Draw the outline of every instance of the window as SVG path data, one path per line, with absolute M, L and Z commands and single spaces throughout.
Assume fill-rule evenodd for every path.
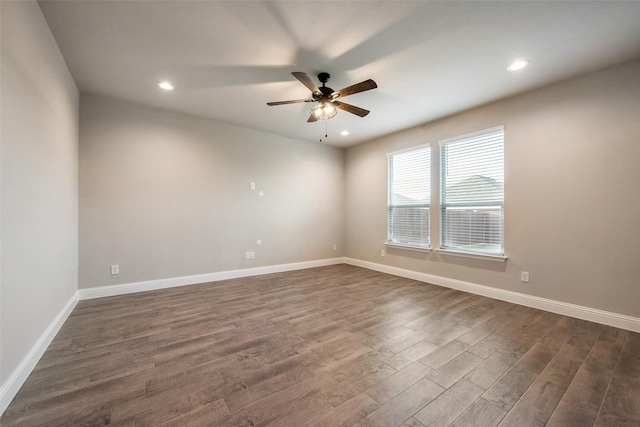
M 441 171 L 441 248 L 464 252 L 504 256 L 504 128 L 498 127 L 471 134 L 440 141 Z
M 406 151 L 388 154 L 388 244 L 393 244 L 423 248 L 428 248 L 430 243 L 429 236 L 430 178 L 431 169 L 430 164 L 431 159 L 430 146 L 426 145 Z

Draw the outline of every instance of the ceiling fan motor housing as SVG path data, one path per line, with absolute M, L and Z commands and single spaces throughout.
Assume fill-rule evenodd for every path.
M 322 72 L 317 75 L 319 80 L 323 85 L 323 86 L 318 88 L 322 95 L 323 96 L 316 96 L 314 93 L 314 99 L 318 100 L 324 98 L 328 98 L 334 91 L 334 90 L 324 85 L 327 83 L 330 77 L 330 73 Z
M 329 98 L 329 94 L 330 95 L 335 91 L 329 87 L 323 86 L 319 88 L 318 88 L 321 93 L 322 94 L 313 93 L 313 98 L 317 100 Z

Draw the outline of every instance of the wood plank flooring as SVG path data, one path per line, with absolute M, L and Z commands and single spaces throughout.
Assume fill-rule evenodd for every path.
M 640 426 L 640 334 L 346 265 L 324 267 L 80 302 L 2 417 L 1 426 L 389 426 Z

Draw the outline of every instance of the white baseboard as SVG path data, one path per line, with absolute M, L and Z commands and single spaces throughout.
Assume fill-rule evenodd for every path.
M 640 318 L 620 314 L 559 301 L 529 295 L 464 281 L 346 257 L 335 258 L 227 271 L 122 284 L 116 285 L 83 289 L 79 289 L 79 299 L 84 300 L 189 285 L 282 272 L 339 264 L 344 263 L 390 274 L 484 296 L 568 316 L 616 327 L 640 333 Z
M 0 416 L 2 415 L 11 402 L 34 368 L 76 305 L 79 299 L 78 291 L 76 292 L 54 319 L 33 346 L 21 362 L 12 373 L 5 383 L 0 388 Z
M 284 264 L 218 272 L 154 280 L 144 281 L 122 284 L 98 287 L 79 289 L 79 299 L 83 300 L 155 290 L 190 285 L 262 275 L 331 265 L 342 264 L 345 262 L 343 257 Z
M 602 324 L 636 332 L 640 332 L 640 318 L 620 314 L 573 304 L 553 300 L 468 282 L 420 272 L 345 257 L 344 262 L 348 264 L 415 280 L 463 291 L 513 303 Z

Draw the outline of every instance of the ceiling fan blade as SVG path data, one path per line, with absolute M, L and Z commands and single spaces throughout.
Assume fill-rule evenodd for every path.
M 306 73 L 302 72 L 292 72 L 292 75 L 295 77 L 303 84 L 313 93 L 321 94 L 320 90 L 318 88 L 308 76 Z
M 340 97 L 342 97 L 369 90 L 377 88 L 377 84 L 371 79 L 367 80 L 342 89 L 334 92 L 329 97 L 333 99 Z
M 266 104 L 270 106 L 281 105 L 297 103 L 314 102 L 314 100 L 312 99 L 302 99 L 298 100 L 281 101 L 273 102 L 269 102 Z
M 313 122 L 315 122 L 319 119 L 312 113 L 311 113 L 307 121 L 308 123 Z
M 338 108 L 361 117 L 364 117 L 369 114 L 370 111 L 353 105 L 342 102 L 337 101 L 333 101 L 332 104 Z

